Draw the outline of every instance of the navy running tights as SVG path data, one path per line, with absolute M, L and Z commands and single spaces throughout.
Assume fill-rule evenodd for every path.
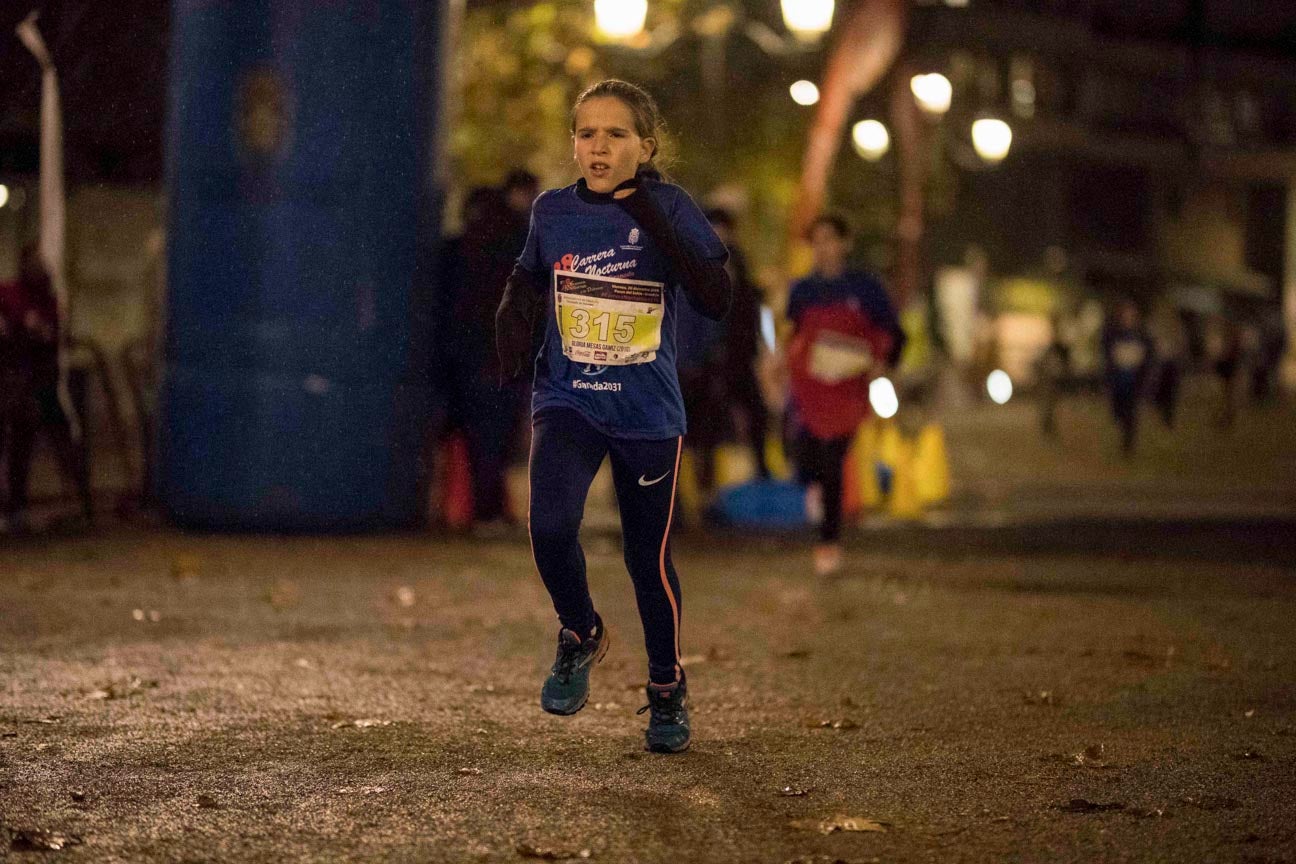
M 622 525 L 625 563 L 632 579 L 643 627 L 651 682 L 663 684 L 679 681 L 679 639 L 681 604 L 679 582 L 671 561 L 669 538 L 681 439 L 635 440 L 607 436 L 595 428 L 577 410 L 549 409 L 539 413 L 534 422 L 530 466 L 529 526 L 534 560 L 563 627 L 584 636 L 595 626 L 594 608 L 587 583 L 585 558 L 578 536 L 588 490 L 605 455 L 609 455 Z

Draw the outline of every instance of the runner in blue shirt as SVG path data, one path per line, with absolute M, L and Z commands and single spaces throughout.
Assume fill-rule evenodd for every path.
M 542 194 L 533 205 L 528 241 L 510 277 L 496 319 L 497 345 L 505 374 L 533 365 L 529 527 L 534 559 L 560 620 L 557 656 L 540 695 L 543 709 L 564 716 L 578 712 L 588 700 L 590 670 L 608 651 L 608 633 L 590 597 L 578 534 L 588 489 L 605 455 L 610 456 L 624 539 L 624 557 L 635 588 L 649 661 L 647 748 L 660 753 L 686 750 L 690 739 L 686 678 L 680 662 L 681 592 L 668 545 L 685 414 L 676 372 L 676 315 L 682 301 L 717 321 L 727 313 L 732 289 L 723 266 L 728 254 L 694 201 L 680 188 L 663 181 L 655 165 L 662 125 L 654 100 L 637 85 L 606 79 L 579 95 L 571 116 L 575 158 L 582 176 L 576 184 Z M 532 354 L 532 332 L 539 323 L 545 333 L 538 353 Z

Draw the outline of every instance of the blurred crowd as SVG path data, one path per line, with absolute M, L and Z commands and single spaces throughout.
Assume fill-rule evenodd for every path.
M 94 519 L 87 460 L 65 406 L 66 390 L 62 388 L 59 359 L 59 315 L 51 280 L 35 245 L 22 249 L 18 279 L 0 285 L 0 460 L 4 462 L 7 485 L 2 528 L 17 534 L 30 529 L 29 492 L 31 470 L 38 440 L 45 439 L 50 444 L 65 481 L 76 491 L 81 517 L 87 525 Z
M 1141 406 L 1149 403 L 1165 428 L 1175 428 L 1184 378 L 1196 372 L 1213 378 L 1215 395 L 1214 422 L 1221 429 L 1232 428 L 1243 400 L 1265 406 L 1277 397 L 1281 363 L 1288 347 L 1280 312 L 1275 308 L 1248 317 L 1232 316 L 1217 312 L 1203 316 L 1185 312 L 1162 303 L 1147 316 L 1135 301 L 1123 298 L 1114 305 L 1100 333 L 1101 385 L 1106 388 L 1111 414 L 1119 432 L 1122 451 L 1129 456 L 1136 450 Z M 1040 397 L 1042 433 L 1051 438 L 1059 435 L 1055 409 L 1061 396 L 1084 388 L 1087 380 L 1073 359 L 1083 351 L 1081 331 L 1070 316 L 1056 315 L 1052 320 L 1050 341 L 1035 364 Z

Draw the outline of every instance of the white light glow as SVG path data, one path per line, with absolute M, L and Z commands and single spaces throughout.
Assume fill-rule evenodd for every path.
M 971 133 L 974 147 L 979 156 L 987 162 L 997 163 L 1006 157 L 1011 146 L 1013 136 L 1011 128 L 1004 121 L 993 118 L 984 118 L 975 121 L 972 125 Z
M 1006 404 L 1013 395 L 1013 386 L 1010 376 L 1002 370 L 995 370 L 987 376 L 986 385 L 987 392 L 993 402 L 1000 405 Z
M 876 161 L 886 154 L 890 146 L 890 138 L 888 130 L 880 121 L 869 119 L 856 123 L 852 130 L 852 141 L 857 152 L 861 157 L 869 161 Z
M 9 188 L 5 185 L 0 183 L 0 208 L 2 208 L 8 203 L 10 195 Z
M 835 7 L 835 0 L 782 0 L 781 6 L 785 25 L 797 38 L 809 40 L 817 39 L 831 28 Z
M 925 111 L 932 114 L 944 114 L 949 110 L 952 99 L 952 86 L 948 78 L 939 73 L 931 73 L 922 75 L 916 75 L 911 80 L 911 89 L 921 108 Z
M 647 0 L 595 0 L 594 6 L 597 25 L 600 31 L 609 37 L 619 39 L 632 38 L 644 30 L 648 5 Z
M 763 304 L 760 309 L 760 327 L 761 335 L 767 349 L 772 353 L 776 351 L 776 324 L 773 309 Z
M 885 377 L 879 377 L 871 382 L 869 388 L 869 399 L 871 407 L 877 416 L 883 419 L 890 419 L 898 412 L 899 404 L 897 393 L 891 381 Z
M 805 106 L 810 106 L 816 104 L 820 98 L 820 93 L 818 88 L 814 83 L 807 80 L 799 80 L 791 85 L 790 90 L 791 97 L 798 105 Z

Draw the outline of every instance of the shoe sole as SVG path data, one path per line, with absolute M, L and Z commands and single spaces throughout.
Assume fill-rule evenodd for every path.
M 691 745 L 691 740 L 682 746 L 676 749 L 672 749 L 665 747 L 654 747 L 650 745 L 645 746 L 645 751 L 666 755 L 681 753 L 687 751 Z
M 607 652 L 610 645 L 610 632 L 605 625 L 602 639 L 594 657 L 588 665 L 592 667 L 599 664 Z M 580 704 L 568 711 L 554 710 L 542 704 L 542 708 L 545 712 L 558 716 L 571 716 L 582 710 L 588 702 L 589 693 L 587 688 L 586 697 Z

